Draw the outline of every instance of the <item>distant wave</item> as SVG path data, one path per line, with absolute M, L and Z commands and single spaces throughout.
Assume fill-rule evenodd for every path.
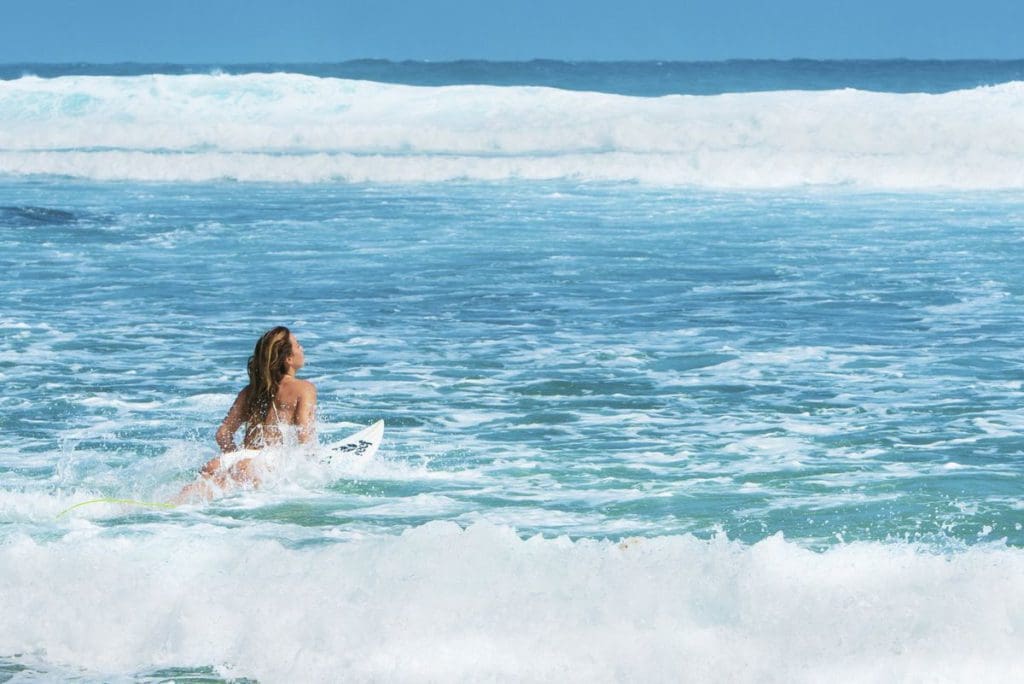
M 740 59 L 717 61 L 569 61 L 542 59 L 523 61 L 500 61 L 478 60 L 433 61 L 360 59 L 330 63 L 218 63 L 194 64 L 149 63 L 92 64 L 86 63 L 0 63 L 0 79 L 16 79 L 30 74 L 50 78 L 64 76 L 110 76 L 286 73 L 422 86 L 477 85 L 508 86 L 539 86 L 647 97 L 675 94 L 711 95 L 720 93 L 790 90 L 830 90 L 848 88 L 880 92 L 907 93 L 919 92 L 940 93 L 1024 80 L 1024 60 L 886 60 Z
M 719 188 L 780 188 L 811 185 L 838 185 L 884 189 L 1011 189 L 1024 187 L 1024 82 L 939 94 L 895 94 L 850 90 L 773 92 L 643 98 L 537 87 L 456 86 L 418 87 L 281 73 L 277 74 L 29 77 L 0 82 L 0 174 L 15 175 L 47 174 L 105 180 L 202 181 L 206 180 L 411 183 L 455 180 L 568 179 Z

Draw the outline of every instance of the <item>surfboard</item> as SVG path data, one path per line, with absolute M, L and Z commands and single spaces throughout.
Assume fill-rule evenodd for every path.
M 344 458 L 358 458 L 362 460 L 368 460 L 374 456 L 378 450 L 382 440 L 384 428 L 384 420 L 379 420 L 366 428 L 342 440 L 328 444 L 320 461 L 327 463 L 335 462 Z

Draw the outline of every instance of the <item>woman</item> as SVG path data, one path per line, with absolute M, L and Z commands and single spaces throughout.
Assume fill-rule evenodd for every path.
M 314 418 L 317 393 L 314 385 L 308 381 L 296 378 L 296 372 L 304 366 L 304 350 L 293 334 L 285 326 L 278 326 L 264 333 L 257 343 L 248 363 L 249 384 L 241 390 L 216 433 L 216 440 L 223 454 L 237 451 L 233 436 L 241 426 L 246 425 L 242 446 L 250 451 L 283 444 L 288 433 L 294 433 L 299 443 L 308 443 L 315 438 Z M 209 500 L 216 492 L 215 487 L 223 490 L 235 485 L 260 485 L 259 470 L 252 456 L 239 459 L 226 468 L 219 456 L 202 467 L 200 480 L 184 488 L 173 501 L 179 503 L 198 497 Z

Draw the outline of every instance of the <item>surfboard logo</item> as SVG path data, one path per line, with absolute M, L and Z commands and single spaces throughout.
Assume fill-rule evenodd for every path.
M 372 458 L 377 451 L 380 445 L 384 428 L 383 420 L 378 421 L 341 441 L 328 445 L 321 459 L 324 463 L 330 462 L 340 455 L 368 458 Z
M 336 451 L 343 453 L 349 453 L 354 452 L 355 455 L 360 456 L 364 454 L 369 447 L 373 446 L 373 442 L 367 441 L 362 439 L 357 442 L 342 445 L 336 448 Z

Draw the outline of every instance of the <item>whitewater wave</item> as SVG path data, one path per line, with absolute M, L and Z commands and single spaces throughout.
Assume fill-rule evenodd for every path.
M 395 535 L 308 547 L 267 539 L 257 528 L 229 530 L 201 525 L 160 528 L 158 534 L 117 536 L 81 520 L 60 540 L 41 541 L 16 535 L 0 546 L 0 658 L 18 657 L 43 672 L 74 668 L 79 677 L 125 676 L 160 667 L 215 667 L 223 674 L 273 681 L 363 681 L 566 680 L 741 681 L 997 681 L 1024 666 L 1019 643 L 1024 625 L 1024 553 L 994 544 L 942 555 L 905 544 L 858 543 L 838 546 L 819 554 L 775 536 L 750 546 L 719 537 L 708 541 L 686 536 L 628 540 L 624 542 L 534 538 L 521 540 L 511 528 L 480 524 L 464 529 L 452 523 L 433 523 Z
M 103 180 L 207 181 L 212 180 L 324 182 L 328 181 L 410 183 L 456 180 L 567 179 L 728 188 L 775 188 L 808 185 L 840 185 L 885 189 L 1007 189 L 1024 187 L 1024 82 L 939 94 L 894 94 L 851 90 L 768 92 L 646 98 L 535 87 L 456 86 L 418 87 L 280 73 L 233 75 L 26 77 L 0 83 L 0 173 L 11 175 L 52 174 Z

